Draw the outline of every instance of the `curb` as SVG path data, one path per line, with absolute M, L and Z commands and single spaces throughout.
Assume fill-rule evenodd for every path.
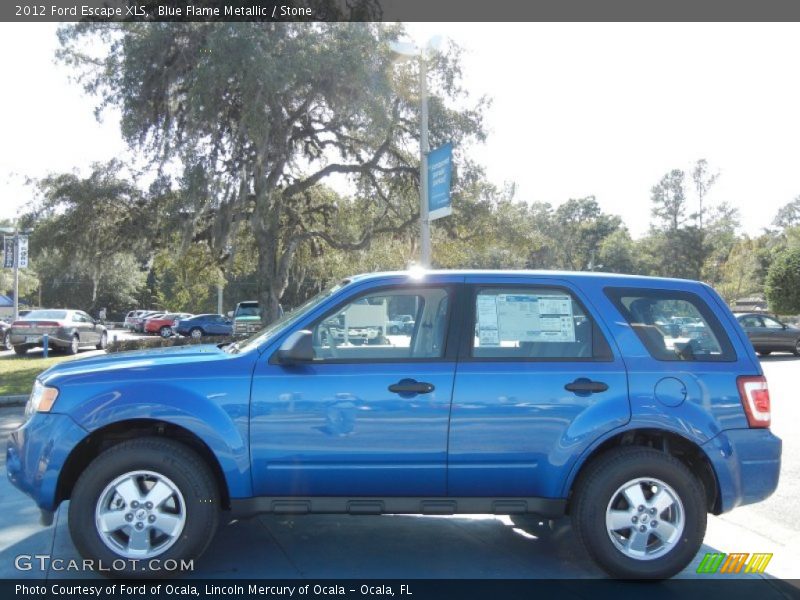
M 23 406 L 27 403 L 28 395 L 11 395 L 9 396 L 0 396 L 0 407 L 19 406 Z

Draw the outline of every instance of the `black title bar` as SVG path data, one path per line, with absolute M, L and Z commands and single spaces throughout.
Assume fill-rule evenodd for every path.
M 535 22 L 576 21 L 614 22 L 681 21 L 687 22 L 800 21 L 800 2 L 793 0 L 459 0 L 292 0 L 281 1 L 261 0 L 60 0 L 38 1 L 4 0 L 0 5 L 0 22 L 67 22 L 86 21 L 115 22 L 250 21 L 297 21 L 320 22 L 333 21 L 484 22 L 525 21 Z

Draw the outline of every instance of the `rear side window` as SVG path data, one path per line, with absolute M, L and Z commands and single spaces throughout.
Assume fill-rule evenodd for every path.
M 707 304 L 696 294 L 682 291 L 627 288 L 606 288 L 606 293 L 630 325 L 653 358 L 664 361 L 734 361 L 736 356 L 726 332 Z
M 612 360 L 611 350 L 595 323 L 582 307 L 568 291 L 557 288 L 526 286 L 502 288 L 482 288 L 477 290 L 473 306 L 474 332 L 471 355 L 472 359 L 541 360 Z

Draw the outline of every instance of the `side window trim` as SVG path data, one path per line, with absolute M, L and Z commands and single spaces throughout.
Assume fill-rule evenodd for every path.
M 461 303 L 463 315 L 459 321 L 461 325 L 460 330 L 464 332 L 459 347 L 458 362 L 529 362 L 536 363 L 559 362 L 613 362 L 617 359 L 615 352 L 605 333 L 599 325 L 597 316 L 587 307 L 587 303 L 571 288 L 566 286 L 560 281 L 530 283 L 518 280 L 505 282 L 492 282 L 486 283 L 470 282 L 465 285 Z M 469 334 L 474 331 L 477 319 L 475 310 L 477 297 L 480 290 L 493 289 L 521 288 L 559 290 L 570 295 L 573 301 L 578 304 L 592 324 L 592 356 L 588 357 L 476 357 L 472 355 L 474 336 Z M 603 346 L 607 354 L 602 356 L 595 356 L 595 338 Z
M 692 291 L 676 289 L 651 288 L 647 287 L 633 288 L 611 286 L 603 288 L 604 292 L 614 307 L 633 331 L 636 337 L 650 357 L 654 360 L 667 363 L 675 362 L 684 363 L 736 362 L 738 358 L 735 348 L 725 327 L 715 313 L 713 308 L 701 294 Z M 676 354 L 674 358 L 663 358 L 656 355 L 651 347 L 633 326 L 621 299 L 626 296 L 652 297 L 669 300 L 681 300 L 692 305 L 706 323 L 715 337 L 721 351 L 720 355 L 706 354 L 694 356 L 690 359 L 682 358 Z
M 439 289 L 445 291 L 449 299 L 443 342 L 444 346 L 442 355 L 437 357 L 373 358 L 327 358 L 313 361 L 312 365 L 337 364 L 376 364 L 401 363 L 455 362 L 457 356 L 458 328 L 455 318 L 458 313 L 457 307 L 460 303 L 460 297 L 463 284 L 451 282 L 441 283 L 431 282 L 418 285 L 409 285 L 405 283 L 395 283 L 354 291 L 354 293 L 343 299 L 311 322 L 301 328 L 312 330 L 322 322 L 362 297 L 379 294 L 383 292 L 388 293 L 405 291 L 410 295 L 414 295 L 414 290 Z M 279 364 L 276 350 L 269 359 L 270 364 Z M 421 323 L 415 322 L 413 335 L 417 334 Z

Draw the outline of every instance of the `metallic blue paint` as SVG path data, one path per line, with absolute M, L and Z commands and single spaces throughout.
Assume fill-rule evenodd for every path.
M 781 442 L 767 430 L 749 429 L 736 386 L 737 375 L 761 375 L 761 368 L 745 335 L 718 295 L 705 285 L 687 281 L 587 273 L 462 271 L 429 273 L 417 277 L 402 272 L 359 276 L 283 328 L 234 354 L 209 345 L 131 352 L 60 363 L 39 376 L 43 383 L 60 389 L 52 414 L 37 413 L 11 435 L 7 453 L 8 477 L 46 510 L 54 510 L 59 473 L 70 454 L 91 432 L 129 420 L 155 419 L 187 429 L 200 439 L 217 459 L 231 498 L 259 496 L 517 496 L 566 497 L 577 473 L 602 443 L 620 432 L 637 429 L 667 430 L 695 444 L 706 453 L 719 481 L 722 510 L 766 497 L 777 486 Z M 380 287 L 424 285 L 542 285 L 566 287 L 580 300 L 608 341 L 613 355 L 608 361 L 470 361 L 461 348 L 448 348 L 445 359 L 367 364 L 316 363 L 289 367 L 269 361 L 288 334 L 305 328 L 343 302 Z M 708 303 L 726 331 L 737 357 L 731 362 L 661 362 L 653 359 L 604 291 L 609 286 L 668 289 L 694 292 Z M 388 392 L 387 387 L 405 377 L 433 383 L 436 391 L 408 398 Z M 565 390 L 563 386 L 582 376 L 608 383 L 608 391 L 583 396 Z

